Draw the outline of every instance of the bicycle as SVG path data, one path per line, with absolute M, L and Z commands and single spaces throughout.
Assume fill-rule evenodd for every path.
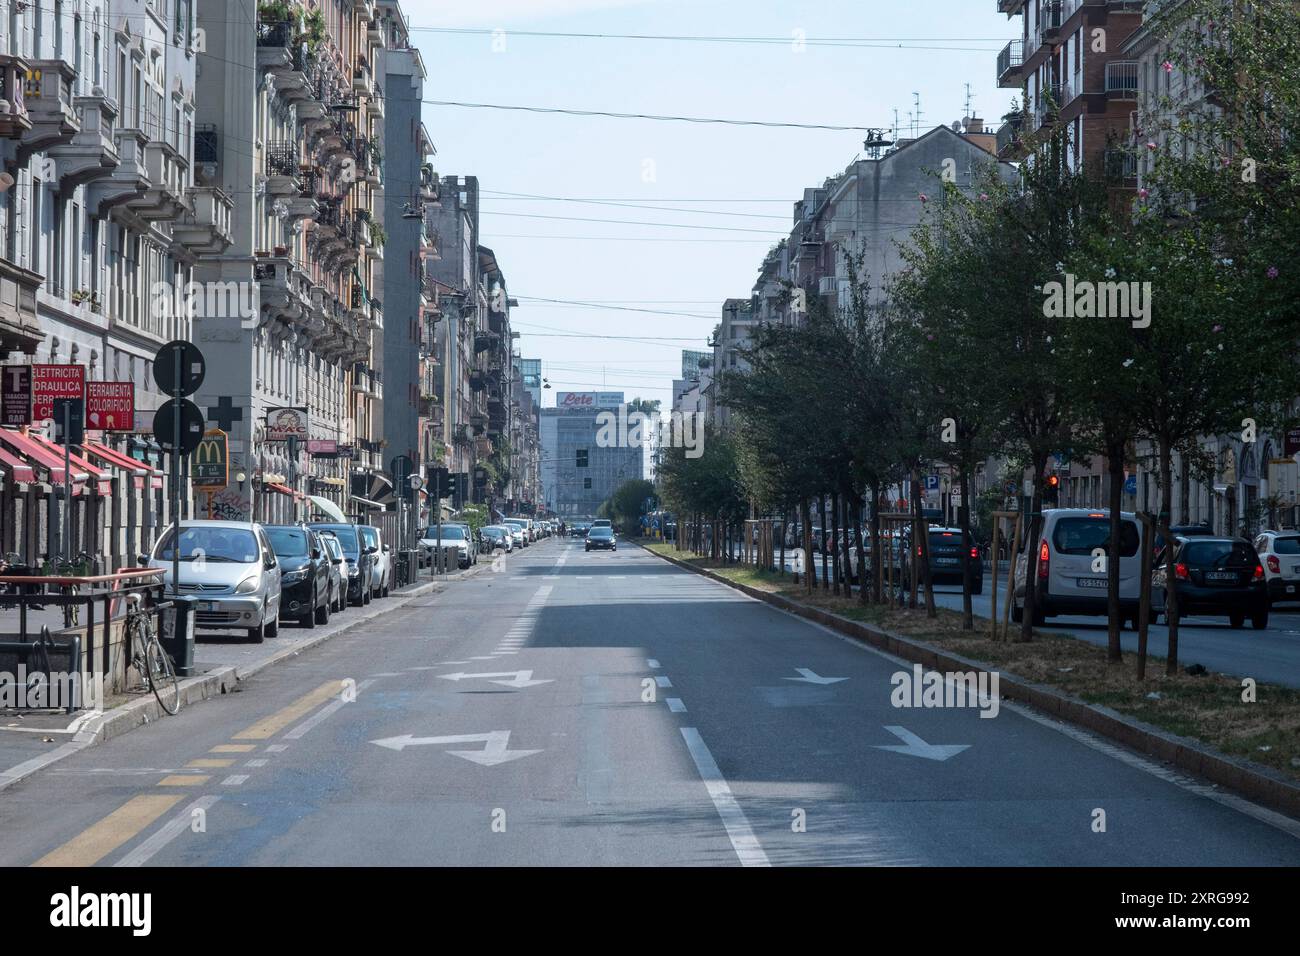
M 59 558 L 52 562 L 47 560 L 44 573 L 49 576 L 84 576 L 90 574 L 91 564 L 91 556 L 83 550 L 73 559 Z M 72 628 L 79 625 L 79 606 L 74 600 L 62 605 L 64 628 Z M 61 592 L 75 598 L 80 592 L 80 585 L 73 584 L 60 587 Z
M 49 694 L 53 682 L 51 661 L 49 651 L 56 648 L 48 626 L 42 626 L 40 636 L 32 643 L 26 659 L 27 678 L 26 683 L 26 697 L 29 702 L 39 697 L 49 704 Z
M 126 613 L 125 636 L 131 656 L 131 664 L 143 677 L 147 686 L 151 690 L 166 713 L 176 715 L 180 709 L 179 682 L 170 658 L 162 647 L 153 626 L 150 613 L 141 608 L 141 595 L 136 593 L 126 595 Z

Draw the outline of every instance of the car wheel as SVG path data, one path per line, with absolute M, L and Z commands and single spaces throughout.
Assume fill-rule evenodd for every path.
M 1252 627 L 1257 630 L 1263 630 L 1268 627 L 1269 615 L 1269 608 L 1266 606 L 1252 613 L 1251 619 Z
M 331 603 L 328 599 L 325 604 L 316 608 L 315 613 L 315 622 L 322 625 L 328 624 L 331 612 Z
M 1231 628 L 1235 629 L 1239 629 L 1244 626 L 1245 616 L 1244 612 L 1234 612 L 1229 614 L 1229 623 Z
M 266 625 L 263 619 L 257 626 L 248 629 L 248 636 L 250 641 L 259 644 L 263 643 L 266 635 Z
M 1019 624 L 1023 622 L 1023 607 L 1013 604 L 1011 610 L 1011 620 L 1015 623 Z
M 299 619 L 299 626 L 310 629 L 316 626 L 317 611 L 316 610 L 316 595 L 313 591 L 312 600 L 308 605 L 309 611 Z
M 983 584 L 982 580 L 973 586 L 972 591 L 971 590 L 972 595 L 982 595 L 983 591 Z

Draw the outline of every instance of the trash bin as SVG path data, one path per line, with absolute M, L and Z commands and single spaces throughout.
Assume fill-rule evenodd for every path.
M 194 669 L 195 615 L 198 599 L 186 596 L 171 597 L 172 606 L 163 610 L 161 614 L 161 633 L 159 637 L 161 645 L 172 661 L 178 677 L 187 677 L 192 675 Z

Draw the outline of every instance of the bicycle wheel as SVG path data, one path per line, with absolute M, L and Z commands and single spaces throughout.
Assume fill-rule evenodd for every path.
M 150 686 L 159 703 L 168 714 L 173 715 L 178 714 L 181 704 L 178 681 L 170 659 L 155 636 L 150 635 L 145 651 Z

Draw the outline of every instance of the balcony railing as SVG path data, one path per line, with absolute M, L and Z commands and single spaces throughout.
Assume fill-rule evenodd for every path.
M 998 80 L 1000 85 L 1010 82 L 1019 71 L 1024 62 L 1024 45 L 1023 40 L 1017 39 L 1009 42 L 998 56 L 997 73 Z
M 1063 0 L 1046 0 L 1042 4 L 1039 12 L 1038 35 L 1041 42 L 1045 43 L 1055 39 L 1063 22 Z
M 996 146 L 998 155 L 1002 156 L 1020 141 L 1024 124 L 1024 115 L 1018 115 L 1004 122 L 997 132 L 996 137 Z
M 1104 156 L 1105 175 L 1108 182 L 1115 185 L 1131 185 L 1136 183 L 1138 172 L 1137 156 L 1132 151 L 1116 148 L 1110 148 L 1105 151 Z
M 1106 64 L 1105 81 L 1105 89 L 1108 97 L 1119 99 L 1136 99 L 1138 91 L 1139 71 L 1139 65 L 1137 61 L 1113 61 Z
M 283 176 L 296 177 L 299 172 L 298 146 L 295 142 L 277 141 L 268 144 L 266 148 L 266 175 L 271 176 Z
M 259 21 L 256 26 L 256 45 L 260 47 L 274 47 L 287 48 L 291 45 L 293 38 L 293 28 L 291 23 L 286 21 L 272 22 L 263 22 Z

